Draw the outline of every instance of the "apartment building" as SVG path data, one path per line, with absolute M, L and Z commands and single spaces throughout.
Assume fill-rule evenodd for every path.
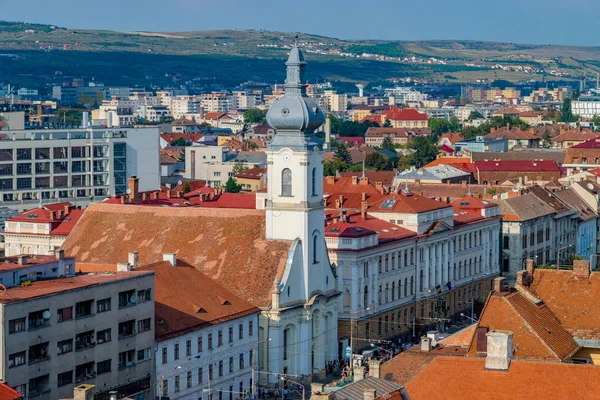
M 139 179 L 139 191 L 158 190 L 160 183 L 159 147 L 159 133 L 157 128 L 94 128 L 92 129 L 72 129 L 7 131 L 0 141 L 0 198 L 6 206 L 21 210 L 33 208 L 42 203 L 46 204 L 61 201 L 69 201 L 76 205 L 84 205 L 93 200 L 97 201 L 118 193 L 124 193 L 127 189 L 127 176 L 136 175 Z
M 201 94 L 201 106 L 205 112 L 227 112 L 232 106 L 232 102 L 227 93 L 213 92 L 214 93 Z
M 0 313 L 2 320 L 0 339 L 5 356 L 0 361 L 0 379 L 27 398 L 52 399 L 71 397 L 75 385 L 86 384 L 94 385 L 94 400 L 109 400 L 109 392 L 116 391 L 122 396 L 143 396 L 151 399 L 154 392 L 152 383 L 154 335 L 154 278 L 152 272 L 130 270 L 129 264 L 118 265 L 116 273 L 103 272 L 84 274 L 75 272 L 78 268 L 73 258 L 65 258 L 60 251 L 57 256 L 15 257 L 0 260 L 0 276 L 7 291 L 0 298 Z
M 600 96 L 581 96 L 579 100 L 572 101 L 571 105 L 573 114 L 579 116 L 583 118 L 592 118 L 595 116 L 600 116 Z
M 346 112 L 347 108 L 348 98 L 346 94 L 340 94 L 333 90 L 325 90 L 323 96 L 326 101 L 326 105 L 327 105 L 326 109 L 331 112 Z
M 163 254 L 164 261 L 137 268 L 136 271 L 153 271 L 155 275 L 155 289 L 156 351 L 155 364 L 157 393 L 171 399 L 219 399 L 237 398 L 251 391 L 252 375 L 253 344 L 256 344 L 255 367 L 258 355 L 258 317 L 261 310 L 240 298 L 192 266 L 177 258 L 176 254 Z
M 412 89 L 407 87 L 397 87 L 393 88 L 389 88 L 385 89 L 385 95 L 389 100 L 389 105 L 400 105 L 405 104 L 409 102 L 421 102 L 427 100 L 428 95 Z

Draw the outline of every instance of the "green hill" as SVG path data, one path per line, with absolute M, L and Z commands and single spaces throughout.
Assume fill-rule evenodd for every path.
M 284 80 L 281 60 L 285 59 L 289 45 L 293 42 L 294 34 L 251 30 L 229 30 L 186 32 L 123 32 L 69 29 L 56 26 L 0 21 L 0 71 L 0 81 L 39 87 L 74 77 L 97 80 L 109 84 L 165 85 L 173 82 L 174 75 L 177 82 L 216 83 L 230 85 L 249 80 L 273 82 Z M 307 34 L 299 34 L 298 42 L 302 45 L 311 64 L 308 78 L 312 81 L 330 80 L 340 82 L 378 82 L 406 77 L 456 82 L 471 82 L 477 79 L 531 80 L 576 79 L 584 75 L 593 76 L 600 68 L 600 48 L 592 47 L 524 45 L 470 41 L 372 41 L 342 40 Z M 511 66 L 511 70 L 491 69 L 496 64 Z M 525 68 L 533 68 L 544 72 L 525 73 Z

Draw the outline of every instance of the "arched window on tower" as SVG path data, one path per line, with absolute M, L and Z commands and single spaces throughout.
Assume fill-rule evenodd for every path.
M 312 251 L 313 259 L 313 263 L 315 264 L 319 262 L 319 236 L 317 232 L 313 233 L 313 247 Z
M 369 304 L 368 293 L 368 286 L 365 286 L 364 288 L 364 292 L 363 307 L 366 308 L 367 308 Z
M 312 170 L 312 196 L 317 196 L 317 179 L 316 175 L 317 175 L 316 167 L 313 167 Z
M 285 168 L 282 172 L 281 191 L 281 196 L 288 196 L 288 197 L 292 196 L 292 173 L 290 169 L 289 168 Z

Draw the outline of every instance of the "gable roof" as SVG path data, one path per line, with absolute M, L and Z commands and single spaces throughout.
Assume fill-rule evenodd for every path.
M 463 140 L 463 136 L 459 133 L 456 133 L 449 132 L 442 134 L 438 140 L 438 143 L 444 139 L 448 139 L 452 145 L 459 141 Z
M 440 202 L 412 192 L 408 193 L 402 191 L 399 193 L 394 193 L 384 196 L 369 206 L 369 212 L 412 213 L 418 213 L 432 211 L 451 207 L 451 204 Z
M 498 129 L 493 130 L 488 134 L 484 136 L 485 139 L 502 138 L 506 138 L 509 140 L 537 140 L 541 139 L 532 132 L 513 127 L 511 128 L 507 127 L 503 127 Z
M 403 388 L 402 386 L 394 382 L 370 376 L 357 382 L 350 383 L 341 389 L 334 392 L 329 395 L 329 400 L 364 400 L 365 396 L 364 391 L 368 389 L 375 389 L 377 398 L 383 397 L 387 399 L 386 395 Z
M 552 141 L 561 143 L 567 141 L 585 141 L 591 139 L 595 139 L 600 137 L 600 132 L 595 132 L 588 129 L 574 128 L 557 136 L 552 139 Z
M 553 214 L 556 210 L 533 194 L 526 194 L 524 195 L 507 199 L 501 199 L 497 201 L 504 220 L 518 220 L 523 221 L 547 215 Z
M 287 241 L 265 240 L 265 212 L 257 210 L 151 207 L 132 205 L 118 205 L 101 203 L 90 205 L 63 245 L 66 255 L 77 258 L 78 262 L 89 263 L 113 264 L 127 261 L 129 251 L 138 251 L 141 265 L 162 261 L 163 253 L 173 253 L 240 297 L 257 306 L 269 306 L 274 279 L 281 280 L 291 243 Z
M 410 237 L 416 236 L 416 233 L 386 221 L 368 215 L 364 218 L 360 215 L 347 215 L 346 221 L 340 221 L 330 224 L 325 227 L 325 237 L 356 238 L 378 234 L 378 240 L 380 244 L 396 240 L 404 239 Z
M 519 161 L 509 160 L 511 161 L 501 160 L 497 161 L 491 160 L 473 161 L 478 171 L 483 172 L 491 172 L 495 171 L 506 172 L 553 172 L 560 173 L 560 169 L 556 162 L 547 160 Z
M 398 107 L 394 107 L 393 109 L 387 110 L 383 113 L 387 119 L 398 121 L 412 121 L 416 120 L 427 121 L 428 117 L 426 113 L 421 113 L 415 109 L 412 108 L 402 109 Z
M 491 160 L 498 161 L 496 160 L 508 161 L 512 160 L 517 161 L 519 160 L 524 161 L 545 161 L 543 160 L 551 161 L 555 161 L 558 165 L 563 163 L 566 152 L 565 150 L 539 149 L 533 149 L 526 150 L 513 150 L 506 152 L 475 152 L 471 154 L 473 161 Z
M 210 325 L 227 321 L 260 311 L 259 309 L 236 295 L 190 265 L 178 259 L 176 267 L 169 262 L 163 261 L 136 268 L 136 271 L 154 271 L 155 289 L 155 338 L 159 341 Z
M 410 136 L 408 131 L 406 128 L 378 127 L 369 127 L 365 135 L 367 137 L 402 137 L 408 139 Z

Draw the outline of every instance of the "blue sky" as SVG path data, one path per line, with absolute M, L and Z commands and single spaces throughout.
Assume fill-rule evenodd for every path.
M 462 39 L 543 44 L 600 45 L 600 37 L 597 33 L 597 22 L 600 12 L 600 0 L 432 0 L 420 1 L 412 0 L 158 0 L 0 0 L 0 19 L 55 24 L 71 28 L 108 29 L 112 30 L 181 31 L 233 28 L 312 33 L 346 39 L 391 39 L 395 40 Z

